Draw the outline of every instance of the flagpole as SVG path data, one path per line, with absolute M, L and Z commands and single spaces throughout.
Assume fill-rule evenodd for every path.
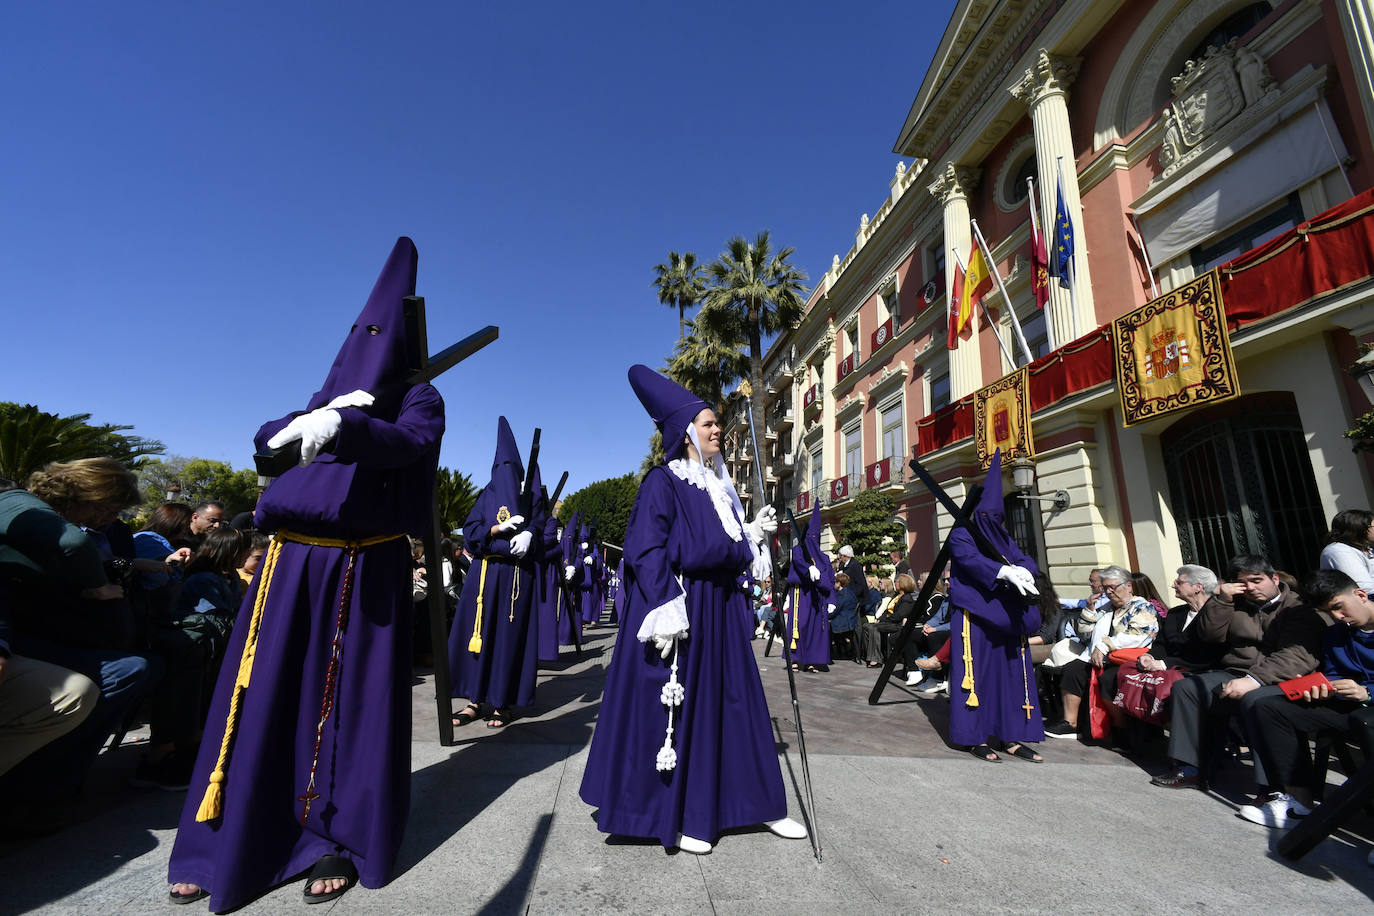
M 974 231 L 984 252 L 984 256 L 1002 294 L 1007 307 L 1016 336 L 1025 357 L 1026 364 L 1032 362 L 1033 358 L 1025 339 L 1019 322 L 997 266 L 991 255 L 991 251 L 975 218 L 970 220 Z M 1016 367 L 1015 361 L 1009 357 L 1012 367 Z M 984 309 L 986 315 L 986 305 Z
M 978 303 L 982 309 L 986 322 L 992 330 L 1002 352 L 1008 363 L 1015 367 L 1015 360 L 999 333 L 996 325 L 993 321 L 981 296 Z M 960 270 L 966 272 L 966 268 L 956 249 L 953 253 Z M 964 291 L 960 290 L 960 296 L 964 295 Z
M 1073 235 L 1073 250 L 1070 254 L 1068 265 L 1069 275 L 1069 288 L 1071 304 L 1071 326 L 1073 330 L 1074 340 L 1080 336 L 1076 295 L 1076 273 L 1075 264 L 1078 245 L 1076 231 Z M 1063 176 L 1062 161 L 1064 157 L 1061 155 L 1057 157 L 1058 179 L 1058 186 L 1057 193 L 1062 196 Z M 1068 212 L 1066 201 L 1065 214 L 1069 221 L 1073 222 L 1073 215 Z
M 1049 242 L 1042 237 L 1036 215 L 1036 203 L 1034 177 L 1028 177 L 1028 203 L 1030 211 L 1031 231 L 1033 238 L 1032 249 L 1034 253 L 1034 239 L 1039 239 L 1045 253 L 1046 267 L 1048 267 L 1048 260 Z M 1048 347 L 1052 351 L 1058 348 L 1054 336 L 1052 324 L 1048 315 L 1044 315 Z M 1032 285 L 1033 297 L 1037 279 L 1035 275 L 1035 265 L 1032 263 Z M 1048 280 L 1047 278 L 1046 300 L 1048 306 Z

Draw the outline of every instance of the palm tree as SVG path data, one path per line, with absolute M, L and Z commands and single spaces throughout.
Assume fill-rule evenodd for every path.
M 716 261 L 707 267 L 709 286 L 696 322 L 698 331 L 728 341 L 748 341 L 748 375 L 751 385 L 750 401 L 755 422 L 764 423 L 762 365 L 764 336 L 792 328 L 800 319 L 805 308 L 806 274 L 788 262 L 795 249 L 790 247 L 773 252 L 769 234 L 765 229 L 750 243 L 740 236 L 733 237 Z
M 160 454 L 166 450 L 161 442 L 123 434 L 130 426 L 88 423 L 91 415 L 87 413 L 61 416 L 43 411 L 33 405 L 21 405 L 11 402 L 0 402 L 0 475 L 23 485 L 29 474 L 49 463 L 93 457 L 108 457 L 116 459 L 132 470 L 140 468 L 150 455 Z
M 683 255 L 670 251 L 668 263 L 654 266 L 655 279 L 650 284 L 658 289 L 658 300 L 662 304 L 676 307 L 679 311 L 680 329 L 680 340 L 686 337 L 685 310 L 697 304 L 705 292 L 705 279 L 702 267 L 698 264 L 694 253 L 688 252 Z
M 476 501 L 478 490 L 473 483 L 470 476 L 441 466 L 436 473 L 437 505 L 441 531 L 445 537 L 461 530 Z
M 676 343 L 673 355 L 666 364 L 665 373 L 668 377 L 708 402 L 719 415 L 723 412 L 726 389 L 736 381 L 747 376 L 749 372 L 749 359 L 741 349 L 742 338 L 724 339 L 699 329 L 697 321 L 687 320 L 686 327 L 692 331 Z

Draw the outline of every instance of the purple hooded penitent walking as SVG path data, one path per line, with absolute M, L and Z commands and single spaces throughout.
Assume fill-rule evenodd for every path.
M 834 573 L 832 565 L 820 548 L 820 512 L 813 510 L 805 537 L 805 551 L 801 544 L 793 545 L 787 578 L 787 600 L 789 609 L 785 617 L 785 637 L 791 641 L 789 646 L 794 663 L 801 665 L 829 665 L 831 661 L 828 609 L 834 602 Z M 810 573 L 810 565 L 805 558 L 809 552 L 820 578 L 813 582 Z
M 454 696 L 499 707 L 533 705 L 537 673 L 536 568 L 547 516 L 541 503 L 536 502 L 530 518 L 525 518 L 516 531 L 494 534 L 492 530 L 520 514 L 519 505 L 524 471 L 516 441 L 505 418 L 500 416 L 491 479 L 478 498 L 464 525 L 465 541 L 474 561 L 465 582 L 450 636 L 449 651 Z M 511 549 L 515 539 L 526 530 L 533 535 L 523 557 Z M 540 493 L 538 467 L 534 468 L 532 492 Z
M 562 558 L 557 519 L 550 506 L 542 534 L 540 558 L 537 563 L 538 591 L 536 596 L 537 640 L 537 661 L 542 662 L 557 662 L 559 655 L 558 629 L 564 566 Z
M 1025 647 L 1026 637 L 1037 633 L 1041 624 L 1039 609 L 1033 598 L 1023 597 L 1013 585 L 996 577 L 1004 565 L 1019 566 L 1034 574 L 1039 568 L 1019 547 L 1004 527 L 1000 449 L 987 472 L 983 491 L 971 522 L 1002 557 L 989 557 L 980 551 L 969 532 L 961 527 L 951 532 L 950 600 L 955 611 L 951 622 L 950 737 L 954 744 L 979 746 L 993 736 L 1009 742 L 1043 742 L 1044 733 L 1030 653 Z
M 708 481 L 709 468 L 684 458 L 682 440 L 687 427 L 707 404 L 642 365 L 630 369 L 630 384 L 663 433 L 667 462 L 650 470 L 641 484 L 626 532 L 624 548 L 623 614 L 580 794 L 596 810 L 597 827 L 607 833 L 649 838 L 673 847 L 681 834 L 711 843 L 726 829 L 784 818 L 786 803 L 770 717 L 750 642 L 753 620 L 748 601 L 736 583 L 754 556 L 749 534 L 719 481 Z M 665 659 L 648 636 L 680 622 L 686 631 Z M 675 688 L 681 688 L 680 705 L 664 705 Z
M 321 387 L 306 410 L 326 408 L 338 397 L 362 389 L 376 398 L 367 408 L 337 407 L 339 431 L 311 463 L 285 471 L 264 493 L 254 517 L 258 527 L 278 532 L 242 605 L 220 675 L 169 866 L 170 882 L 195 884 L 211 892 L 210 909 L 220 911 L 240 906 L 330 853 L 352 861 L 364 886 L 378 887 L 390 879 L 408 815 L 410 768 L 410 552 L 404 534 L 422 534 L 431 524 L 433 483 L 444 426 L 444 407 L 438 392 L 428 384 L 408 386 L 405 378 L 419 365 L 422 340 L 404 316 L 402 298 L 414 294 L 418 255 L 410 239 L 400 238 Z M 254 441 L 260 450 L 299 413 L 263 425 Z

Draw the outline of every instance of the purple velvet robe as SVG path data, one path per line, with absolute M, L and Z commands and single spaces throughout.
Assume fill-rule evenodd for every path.
M 559 646 L 580 645 L 582 620 L 579 582 L 585 574 L 580 560 L 579 533 L 579 515 L 575 513 L 565 529 L 561 541 L 560 602 L 556 615 L 557 635 Z M 573 577 L 569 580 L 566 576 L 566 569 L 570 566 L 573 570 Z
M 663 465 L 648 472 L 637 495 L 625 539 L 624 611 L 580 794 L 596 810 L 597 827 L 605 833 L 650 838 L 672 847 L 681 833 L 713 843 L 724 830 L 783 818 L 787 807 L 770 717 L 750 642 L 754 622 L 749 603 L 736 582 L 751 560 L 749 545 L 726 536 L 708 493 L 677 478 Z M 668 680 L 672 657 L 664 660 L 652 644 L 640 644 L 636 634 L 646 614 L 684 591 L 690 634 L 677 642 L 678 677 L 686 696 L 674 713 L 676 768 L 665 772 L 656 770 L 656 757 L 664 742 L 669 710 L 660 701 L 660 690 Z
M 545 523 L 541 546 L 541 554 L 537 563 L 538 591 L 536 597 L 537 639 L 537 661 L 542 662 L 556 662 L 559 656 L 558 621 L 562 595 L 563 565 L 556 518 L 551 515 Z
M 785 615 L 785 635 L 788 640 L 793 662 L 800 665 L 829 665 L 831 661 L 830 628 L 827 607 L 834 602 L 834 574 L 832 565 L 820 550 L 818 541 L 812 544 L 808 535 L 808 545 L 821 577 L 819 581 L 812 582 L 801 545 L 793 545 L 787 577 L 788 586 L 787 593 L 791 608 Z M 796 632 L 795 645 L 790 644 Z
M 307 788 L 348 551 L 286 542 L 277 561 L 262 618 L 249 686 L 244 693 L 224 787 L 222 816 L 204 823 L 194 820 L 218 754 L 260 580 L 255 579 L 244 599 L 220 675 L 167 872 L 172 883 L 189 882 L 211 891 L 210 909 L 217 912 L 237 907 L 308 868 L 323 854 L 336 854 L 354 862 L 364 886 L 378 887 L 390 879 L 409 810 L 411 715 L 410 549 L 405 537 L 363 548 L 356 557 L 335 705 L 325 727 L 316 775 L 315 798 L 303 827 L 301 796 Z M 432 385 L 411 387 L 402 399 L 394 422 L 374 418 L 357 409 L 340 409 L 341 429 L 333 444 L 310 464 L 287 471 L 265 491 L 256 513 L 256 525 L 333 539 L 425 532 L 431 521 L 433 480 L 444 426 L 443 401 Z M 295 415 L 263 425 L 255 440 L 259 449 Z

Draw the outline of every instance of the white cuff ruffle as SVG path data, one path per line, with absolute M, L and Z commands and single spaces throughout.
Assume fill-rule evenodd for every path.
M 647 613 L 637 632 L 637 639 L 642 643 L 648 642 L 656 637 L 677 638 L 684 638 L 688 635 L 689 623 L 686 610 L 685 592 Z

